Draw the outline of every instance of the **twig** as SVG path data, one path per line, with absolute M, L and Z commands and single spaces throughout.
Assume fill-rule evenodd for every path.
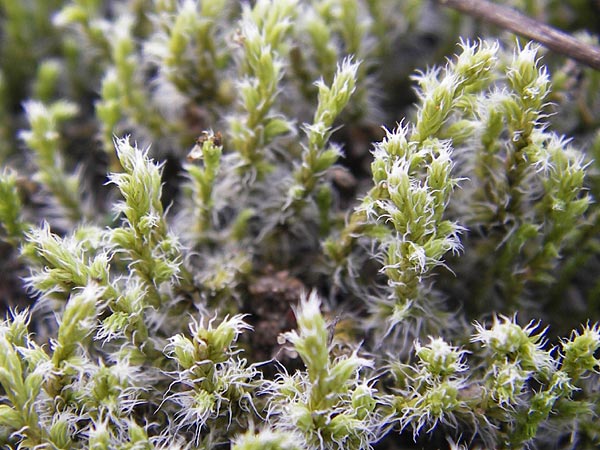
M 486 0 L 438 0 L 439 3 L 464 13 L 491 23 L 538 42 L 550 49 L 600 71 L 600 48 L 583 42 L 570 35 L 529 17 L 511 8 L 493 3 Z

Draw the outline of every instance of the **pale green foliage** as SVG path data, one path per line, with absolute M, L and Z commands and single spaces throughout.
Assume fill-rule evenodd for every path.
M 395 376 L 399 394 L 394 397 L 393 405 L 402 427 L 409 425 L 413 426 L 413 434 L 416 436 L 424 425 L 434 426 L 439 422 L 457 424 L 456 414 L 460 411 L 467 411 L 465 401 L 459 397 L 459 392 L 467 385 L 464 373 L 468 367 L 464 362 L 464 351 L 451 346 L 441 339 L 430 338 L 430 344 L 423 346 L 418 342 L 415 343 L 415 351 L 418 362 L 416 367 L 400 364 L 392 365 L 392 372 Z
M 26 243 L 23 247 L 22 254 L 31 260 L 33 267 L 38 266 L 39 268 L 34 269 L 28 279 L 30 286 L 43 295 L 49 295 L 65 299 L 73 289 L 85 287 L 89 282 L 94 281 L 104 284 L 108 282 L 108 253 L 102 252 L 96 255 L 88 253 L 89 249 L 85 242 L 85 233 L 78 234 L 62 238 L 52 233 L 46 223 L 42 228 L 33 228 L 26 234 Z M 91 234 L 97 236 L 100 231 L 96 229 L 91 229 Z M 94 242 L 90 243 L 93 249 Z
M 395 361 L 391 366 L 397 391 L 392 402 L 402 426 L 412 426 L 415 435 L 421 432 L 423 427 L 434 426 L 440 422 L 456 426 L 461 422 L 475 427 L 487 446 L 519 447 L 535 436 L 541 424 L 553 413 L 564 413 L 562 420 L 568 421 L 571 415 L 592 416 L 589 403 L 572 397 L 581 385 L 581 375 L 597 370 L 598 360 L 589 356 L 600 348 L 597 327 L 585 327 L 581 333 L 574 333 L 570 340 L 562 342 L 563 355 L 554 355 L 544 340 L 544 331 L 534 334 L 539 324 L 531 323 L 524 327 L 518 325 L 515 318 L 495 317 L 490 328 L 476 323 L 471 341 L 480 345 L 471 347 L 469 352 L 449 345 L 439 338 L 431 338 L 428 345 L 415 344 L 416 364 L 412 366 Z M 482 359 L 486 362 L 484 367 L 473 365 L 470 370 L 468 363 Z M 572 372 L 571 362 L 576 359 L 579 370 Z
M 53 357 L 52 361 L 56 368 L 74 356 L 76 350 L 81 344 L 85 344 L 85 340 L 94 330 L 96 323 L 97 308 L 100 306 L 98 303 L 102 296 L 102 290 L 91 284 L 85 287 L 79 295 L 71 296 L 66 306 L 62 315 L 62 323 L 59 324 L 59 329 L 57 339 L 53 346 Z
M 402 125 L 392 132 L 386 130 L 386 137 L 374 147 L 372 169 L 374 187 L 367 194 L 337 241 L 330 240 L 326 247 L 329 254 L 339 265 L 344 263 L 357 232 L 369 234 L 377 240 L 380 248 L 377 257 L 382 263 L 382 270 L 388 278 L 389 292 L 376 297 L 371 307 L 376 325 L 385 320 L 384 334 L 391 332 L 396 325 L 407 320 L 414 320 L 416 330 L 420 328 L 424 319 L 426 327 L 438 327 L 445 319 L 443 312 L 432 309 L 430 300 L 422 300 L 429 287 L 422 282 L 432 269 L 443 263 L 443 257 L 448 251 L 457 252 L 461 248 L 458 236 L 461 226 L 444 218 L 444 212 L 450 201 L 450 195 L 459 180 L 452 176 L 452 142 L 443 129 L 455 111 L 462 111 L 469 106 L 475 90 L 485 88 L 490 80 L 496 60 L 497 46 L 482 42 L 478 44 L 463 43 L 460 55 L 443 70 L 434 69 L 417 77 L 420 86 L 419 95 L 421 101 L 415 124 Z
M 85 217 L 81 201 L 81 188 L 78 173 L 68 173 L 64 165 L 60 148 L 60 136 L 58 127 L 61 123 L 74 117 L 78 111 L 74 104 L 64 101 L 59 101 L 48 106 L 38 101 L 29 101 L 24 106 L 31 129 L 20 133 L 21 138 L 33 152 L 37 169 L 35 177 L 42 185 L 46 187 L 52 196 L 50 202 L 55 204 L 62 210 L 58 215 L 74 224 Z
M 306 372 L 297 372 L 292 375 L 280 375 L 279 379 L 269 385 L 266 392 L 271 398 L 268 407 L 270 416 L 276 417 L 276 428 L 285 431 L 299 433 L 298 444 L 301 448 L 326 449 L 330 448 L 349 449 L 366 449 L 379 439 L 383 422 L 376 410 L 376 392 L 359 372 L 372 366 L 372 361 L 359 357 L 356 351 L 342 357 L 334 358 L 330 356 L 332 345 L 324 318 L 320 311 L 320 302 L 315 292 L 301 301 L 297 314 L 298 330 L 285 335 L 306 366 Z
M 10 170 L 5 169 L 0 175 L 0 196 L 3 200 L 0 204 L 0 222 L 3 228 L 3 234 L 2 239 L 10 242 L 17 243 L 22 237 L 22 233 L 26 230 L 26 225 L 21 217 L 22 209 L 22 203 L 19 194 L 17 184 L 17 176 L 15 172 Z
M 116 211 L 124 216 L 127 227 L 115 229 L 110 233 L 112 242 L 127 253 L 127 258 L 131 261 L 130 268 L 146 283 L 148 290 L 148 300 L 151 305 L 157 306 L 162 302 L 158 287 L 168 281 L 175 282 L 180 274 L 181 254 L 177 238 L 169 233 L 160 199 L 161 189 L 160 167 L 149 160 L 146 151 L 140 151 L 131 146 L 128 139 L 121 139 L 116 142 L 118 158 L 125 171 L 124 173 L 115 173 L 111 175 L 111 180 L 119 189 L 125 200 L 116 206 Z
M 584 189 L 585 156 L 562 137 L 548 130 L 543 109 L 550 87 L 546 69 L 539 64 L 535 46 L 528 45 L 515 54 L 506 69 L 506 89 L 496 88 L 480 94 L 469 122 L 475 126 L 472 135 L 466 138 L 463 151 L 466 157 L 457 168 L 457 172 L 469 178 L 459 191 L 455 211 L 465 216 L 464 225 L 480 229 L 485 238 L 475 235 L 465 252 L 469 254 L 464 267 L 479 266 L 483 272 L 473 282 L 481 290 L 482 300 L 496 301 L 493 289 L 498 289 L 510 304 L 519 304 L 528 283 L 532 282 L 545 283 L 552 281 L 552 271 L 556 270 L 563 248 L 568 246 L 573 227 L 584 215 L 591 200 Z M 495 247 L 498 257 L 494 263 L 484 262 L 488 251 Z M 464 204 L 474 205 L 465 211 Z
M 356 83 L 356 75 L 359 65 L 346 58 L 339 67 L 330 86 L 327 86 L 323 80 L 317 83 L 319 92 L 317 109 L 314 115 L 313 124 L 305 124 L 305 131 L 308 136 L 308 142 L 302 154 L 302 164 L 293 172 L 297 183 L 291 187 L 289 192 L 290 202 L 298 202 L 308 196 L 314 190 L 318 180 L 342 155 L 341 149 L 335 145 L 326 146 L 331 137 L 334 120 L 338 117 L 349 101 L 355 89 Z
M 193 208 L 192 206 L 191 213 L 195 215 L 195 220 L 193 232 L 197 240 L 201 240 L 203 234 L 211 228 L 213 219 L 213 209 L 214 205 L 213 192 L 214 186 L 220 167 L 222 152 L 222 145 L 217 144 L 217 137 L 211 132 L 206 132 L 199 140 L 188 156 L 188 159 L 193 162 L 201 159 L 203 167 L 193 164 L 187 164 L 185 168 L 189 175 L 191 182 Z
M 283 75 L 283 63 L 279 55 L 285 42 L 285 38 L 290 29 L 295 11 L 295 1 L 287 0 L 277 2 L 259 1 L 252 9 L 248 6 L 244 7 L 240 29 L 239 41 L 244 50 L 241 69 L 244 76 L 236 87 L 240 90 L 243 115 L 231 119 L 229 125 L 232 143 L 231 144 L 240 154 L 243 172 L 249 170 L 257 172 L 251 176 L 261 176 L 270 168 L 264 160 L 264 147 L 277 137 L 291 130 L 291 123 L 271 111 L 273 105 L 279 92 L 279 82 Z
M 187 0 L 176 4 L 174 10 L 167 8 L 159 13 L 155 19 L 160 26 L 145 47 L 145 52 L 154 58 L 158 59 L 161 75 L 181 93 L 192 98 L 201 98 L 207 95 L 218 95 L 218 70 L 223 64 L 224 59 L 229 57 L 222 47 L 222 42 L 217 41 L 219 20 L 227 11 L 225 0 L 218 0 L 198 2 Z
M 180 334 L 171 337 L 164 351 L 167 356 L 176 361 L 179 370 L 175 376 L 175 382 L 184 386 L 187 390 L 166 396 L 165 401 L 177 405 L 177 412 L 173 423 L 175 435 L 181 430 L 190 428 L 194 430 L 194 441 L 199 441 L 202 428 L 208 428 L 210 434 L 218 434 L 221 427 L 228 427 L 227 423 L 233 420 L 244 426 L 243 413 L 254 408 L 251 394 L 253 389 L 253 380 L 257 375 L 256 368 L 247 365 L 246 361 L 238 357 L 234 345 L 242 331 L 249 328 L 244 322 L 241 315 L 225 318 L 218 326 L 214 326 L 211 319 L 207 324 L 192 322 L 190 326 L 190 338 Z
M 600 154 L 598 73 L 554 60 L 533 44 L 464 39 L 454 48 L 458 31 L 471 32 L 465 21 L 418 0 L 262 0 L 241 3 L 231 0 L 132 0 L 125 2 L 89 0 L 0 0 L 0 155 L 3 165 L 0 175 L 0 294 L 30 300 L 32 308 L 13 307 L 0 325 L 0 447 L 18 449 L 163 449 L 306 450 L 394 448 L 413 438 L 417 447 L 484 448 L 597 448 L 600 444 L 599 407 L 600 332 L 598 323 L 599 183 Z M 559 19 L 555 1 L 516 2 L 540 17 Z M 417 95 L 406 94 L 412 73 Z

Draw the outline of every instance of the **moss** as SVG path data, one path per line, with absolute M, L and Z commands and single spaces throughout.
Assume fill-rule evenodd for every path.
M 427 2 L 380 0 L 261 0 L 245 3 L 224 0 L 0 1 L 2 39 L 0 75 L 0 239 L 2 243 L 0 293 L 5 319 L 0 325 L 0 446 L 10 448 L 362 449 L 379 448 L 524 448 L 598 448 L 600 433 L 594 417 L 599 413 L 598 243 L 597 164 L 591 163 L 599 151 L 597 73 L 548 53 L 531 43 L 519 43 Z M 584 1 L 559 2 L 547 1 L 513 3 L 539 18 L 576 32 L 597 19 Z

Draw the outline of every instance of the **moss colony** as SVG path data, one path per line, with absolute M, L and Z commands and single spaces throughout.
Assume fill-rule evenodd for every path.
M 172 0 L 0 0 L 0 240 L 0 293 L 4 318 L 0 326 L 0 447 L 10 449 L 230 449 L 593 448 L 600 446 L 600 327 L 600 205 L 600 73 L 424 0 L 259 0 L 255 2 Z M 596 1 L 511 1 L 514 5 L 593 44 L 600 15 Z

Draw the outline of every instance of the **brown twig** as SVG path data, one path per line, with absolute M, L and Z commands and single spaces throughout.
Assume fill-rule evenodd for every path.
M 437 0 L 440 4 L 491 23 L 538 42 L 550 49 L 600 71 L 600 48 L 583 42 L 570 35 L 529 17 L 511 8 L 493 3 L 486 0 Z

